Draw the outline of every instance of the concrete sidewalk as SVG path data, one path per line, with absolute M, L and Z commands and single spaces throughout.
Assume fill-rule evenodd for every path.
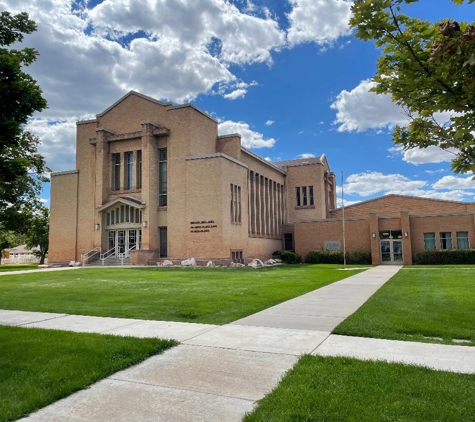
M 475 373 L 475 348 L 349 337 L 330 335 L 331 330 L 359 307 L 401 267 L 377 267 L 224 326 L 124 319 L 13 311 L 0 311 L 0 324 L 147 337 L 175 338 L 183 343 L 163 354 L 151 358 L 141 364 L 113 375 L 84 390 L 46 407 L 26 419 L 33 421 L 136 421 L 240 421 L 245 412 L 251 411 L 256 403 L 275 387 L 285 372 L 289 370 L 303 352 L 327 356 L 334 355 L 417 364 L 454 372 Z

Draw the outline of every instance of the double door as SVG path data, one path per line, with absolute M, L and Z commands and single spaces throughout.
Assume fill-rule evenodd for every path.
M 380 241 L 381 263 L 384 264 L 403 264 L 403 253 L 402 236 L 400 231 L 392 231 L 390 232 L 380 232 Z
M 118 256 L 120 254 L 127 253 L 132 249 L 140 249 L 141 237 L 141 230 L 137 229 L 126 229 L 122 230 L 108 230 L 108 250 L 115 248 L 115 256 Z

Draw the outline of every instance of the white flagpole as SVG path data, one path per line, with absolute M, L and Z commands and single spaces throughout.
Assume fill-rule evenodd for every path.
M 344 196 L 344 180 L 343 171 L 341 172 L 342 178 L 341 188 L 342 200 L 342 216 L 343 236 L 343 242 L 344 262 L 344 266 L 346 266 L 346 242 L 345 223 L 345 215 Z

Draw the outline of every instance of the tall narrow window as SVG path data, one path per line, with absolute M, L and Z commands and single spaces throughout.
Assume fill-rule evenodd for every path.
M 129 190 L 133 188 L 133 152 L 127 152 L 124 154 L 125 168 L 125 173 L 124 177 L 125 185 L 125 189 Z
M 302 187 L 302 204 L 303 206 L 307 206 L 307 187 L 303 186 L 305 187 Z
M 163 148 L 158 150 L 159 154 L 159 206 L 162 207 L 167 206 L 167 149 Z
M 435 233 L 431 232 L 433 233 L 424 233 L 424 246 L 425 250 L 436 250 L 436 244 Z
M 452 249 L 452 241 L 451 232 L 440 232 L 440 248 L 443 249 Z
M 456 232 L 457 244 L 457 248 L 460 249 L 469 249 L 469 243 L 468 232 Z
M 114 190 L 120 190 L 120 170 L 121 164 L 120 153 L 116 153 L 112 155 L 112 161 L 113 167 L 112 171 L 113 175 L 112 188 Z
M 159 230 L 159 248 L 160 246 L 159 254 L 161 258 L 167 257 L 167 227 L 160 227 Z
M 296 190 L 296 206 L 299 207 L 301 206 L 300 189 L 300 187 L 297 187 Z
M 136 154 L 136 158 L 137 162 L 136 167 L 136 185 L 137 189 L 141 189 L 142 187 L 142 151 L 138 150 Z
M 310 186 L 308 187 L 309 191 L 309 205 L 312 206 L 314 205 L 314 197 L 313 186 Z
M 230 187 L 231 192 L 230 203 L 230 216 L 232 224 L 241 223 L 241 187 L 233 184 L 231 184 Z

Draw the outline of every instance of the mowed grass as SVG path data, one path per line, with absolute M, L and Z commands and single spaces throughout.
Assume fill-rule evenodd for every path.
M 384 421 L 431 422 L 441 421 L 471 422 L 475 420 L 475 377 L 471 375 L 457 374 L 398 364 L 391 364 L 384 362 L 361 361 L 347 358 L 326 358 L 306 355 L 302 357 L 295 367 L 288 373 L 274 391 L 260 401 L 256 409 L 244 418 L 244 422 L 276 422 L 280 421 L 307 422 L 380 422 Z
M 364 304 L 360 309 L 335 328 L 334 333 L 345 335 L 391 339 L 452 344 L 461 344 L 475 346 L 475 268 L 454 267 L 428 268 L 423 267 L 402 269 Z M 466 340 L 462 344 L 453 340 Z
M 38 264 L 21 264 L 17 265 L 13 264 L 1 264 L 0 267 L 0 272 L 22 271 L 27 270 L 31 270 L 38 269 Z
M 0 277 L 0 309 L 51 312 L 86 315 L 219 324 L 230 322 L 362 271 L 337 271 L 338 265 L 288 265 L 256 269 L 240 268 L 150 268 L 116 269 L 85 269 L 6 276 Z
M 59 331 L 0 326 L 0 421 L 15 420 L 89 385 L 120 370 L 135 364 L 153 355 L 160 353 L 176 344 L 175 342 L 156 339 L 142 339 L 93 334 L 83 334 Z

